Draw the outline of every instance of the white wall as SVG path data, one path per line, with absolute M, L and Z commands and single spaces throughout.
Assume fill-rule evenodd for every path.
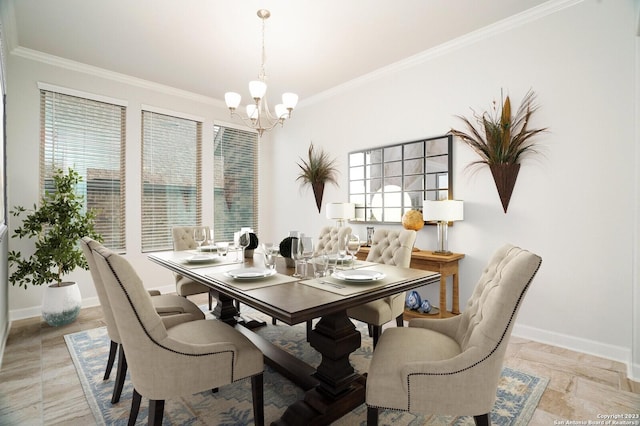
M 544 262 L 520 313 L 516 332 L 522 335 L 628 362 L 631 358 L 632 336 L 632 297 L 636 183 L 635 86 L 636 13 L 632 0 L 618 2 L 587 0 L 548 15 L 534 16 L 516 27 L 497 26 L 433 52 L 344 86 L 330 95 L 307 101 L 282 131 L 274 134 L 273 143 L 279 166 L 268 183 L 273 189 L 273 212 L 285 205 L 300 192 L 295 181 L 298 157 L 304 157 L 310 140 L 335 155 L 341 163 L 341 187 L 327 191 L 324 202 L 347 200 L 347 155 L 349 151 L 443 134 L 451 127 L 461 128 L 454 114 L 471 115 L 470 108 L 485 110 L 504 88 L 516 106 L 529 88 L 535 89 L 541 107 L 533 125 L 550 127 L 549 133 L 540 138 L 545 154 L 523 163 L 507 214 L 503 212 L 489 169 L 470 174 L 464 167 L 478 157 L 458 141 L 454 148 L 454 197 L 465 201 L 465 219 L 449 230 L 449 249 L 467 254 L 461 262 L 461 300 L 466 301 L 491 253 L 506 241 L 540 253 Z M 329 221 L 316 211 L 311 191 L 302 194 L 292 214 L 281 214 L 272 221 L 276 235 L 285 235 L 290 228 L 313 233 Z M 421 229 L 416 245 L 424 250 L 436 247 L 435 227 Z M 430 300 L 439 300 L 436 287 L 423 291 Z M 364 237 L 364 225 L 354 227 Z
M 535 125 L 551 127 L 542 139 L 545 154 L 523 164 L 507 214 L 503 212 L 490 174 L 485 169 L 470 175 L 464 167 L 477 157 L 461 143 L 454 146 L 454 197 L 465 200 L 465 220 L 450 228 L 449 248 L 467 254 L 461 265 L 461 300 L 466 300 L 491 253 L 507 241 L 541 254 L 544 262 L 521 311 L 516 330 L 521 335 L 631 363 L 634 266 L 637 243 L 633 233 L 637 231 L 637 138 L 636 49 L 637 0 L 587 0 L 580 2 L 549 2 L 553 5 L 571 5 L 550 13 L 528 14 L 388 68 L 301 103 L 290 122 L 263 139 L 261 157 L 260 239 L 278 241 L 293 229 L 314 234 L 330 221 L 317 212 L 311 190 L 300 191 L 296 180 L 299 158 L 305 156 L 310 141 L 336 155 L 341 171 L 341 187 L 327 186 L 323 202 L 342 201 L 347 199 L 347 155 L 349 151 L 442 134 L 460 123 L 453 118 L 454 114 L 470 115 L 469 108 L 486 109 L 504 87 L 516 105 L 529 88 L 536 90 L 541 107 Z M 77 67 L 61 66 L 30 59 L 32 52 L 22 51 L 9 55 L 7 81 L 8 205 L 32 204 L 38 195 L 38 158 L 39 124 L 38 81 L 127 100 L 127 255 L 150 287 L 173 287 L 172 275 L 150 263 L 140 251 L 140 104 L 152 105 L 205 118 L 205 150 L 210 149 L 210 121 L 215 118 L 227 120 L 227 112 L 213 101 L 143 84 Z M 9 296 L 12 319 L 39 314 L 40 289 L 11 288 Z M 435 247 L 435 227 L 421 229 L 416 245 L 426 250 Z M 81 287 L 84 299 L 96 301 L 87 271 L 80 271 L 70 277 L 87 283 Z M 640 354 L 634 354 L 635 378 L 640 377 Z M 437 302 L 437 289 L 431 287 L 424 295 Z M 11 249 L 21 248 L 17 241 L 11 240 Z M 364 237 L 364 226 L 353 226 Z

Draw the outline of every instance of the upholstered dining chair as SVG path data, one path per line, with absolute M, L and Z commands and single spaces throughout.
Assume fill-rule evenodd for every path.
M 187 277 L 174 273 L 176 288 L 176 293 L 180 296 L 185 297 L 192 295 L 203 293 L 208 293 L 209 310 L 212 309 L 213 294 L 206 285 L 196 282 Z M 174 251 L 192 250 L 198 247 L 193 234 L 195 226 L 176 226 L 172 228 L 172 233 L 173 247 Z M 205 227 L 207 236 L 209 234 L 209 227 Z
M 351 234 L 352 229 L 349 227 L 344 227 L 326 226 L 326 227 L 321 228 L 316 246 L 316 253 L 325 253 L 327 254 L 336 253 L 338 249 L 338 240 L 346 238 L 347 235 Z
M 103 247 L 94 251 L 95 261 L 107 292 L 127 359 L 134 389 L 129 424 L 134 424 L 137 417 L 142 396 L 149 399 L 149 425 L 162 425 L 164 400 L 214 389 L 247 378 L 251 379 L 255 425 L 264 425 L 263 376 L 264 364 L 262 352 L 243 334 L 224 322 L 217 320 L 202 320 L 186 322 L 167 328 L 153 306 L 150 295 L 145 291 L 143 283 L 131 265 L 121 256 Z
M 366 385 L 367 425 L 377 425 L 379 409 L 390 409 L 422 414 L 462 415 L 474 416 L 476 425 L 490 425 L 489 414 L 494 404 L 506 348 L 520 306 L 533 278 L 540 267 L 541 258 L 533 253 L 511 245 L 505 245 L 496 251 L 483 272 L 462 314 L 454 317 L 443 319 L 411 319 L 409 327 L 388 329 L 382 335 L 371 360 Z
M 94 259 L 93 250 L 103 247 L 100 243 L 88 237 L 83 237 L 80 241 L 83 252 L 87 261 L 94 285 L 102 308 L 108 335 L 110 339 L 110 350 L 103 380 L 109 379 L 115 361 L 116 353 L 118 353 L 118 364 L 115 382 L 111 402 L 115 404 L 119 401 L 125 380 L 127 368 L 126 357 L 123 350 L 120 337 L 105 288 Z M 176 295 L 162 295 L 156 290 L 149 290 L 153 306 L 161 317 L 166 327 L 170 327 L 183 322 L 204 319 L 204 314 L 195 304 L 184 298 Z
M 411 255 L 416 238 L 416 231 L 403 229 L 399 231 L 395 230 L 377 229 L 374 233 L 371 247 L 366 261 L 388 264 L 408 268 L 411 261 Z M 361 305 L 347 310 L 348 317 L 368 323 L 369 332 L 373 340 L 373 347 L 375 348 L 382 332 L 382 326 L 395 318 L 397 327 L 402 327 L 405 301 L 405 292 Z

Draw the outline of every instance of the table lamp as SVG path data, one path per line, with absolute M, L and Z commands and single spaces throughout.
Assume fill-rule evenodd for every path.
M 326 206 L 326 216 L 328 219 L 332 219 L 336 220 L 336 226 L 340 228 L 344 226 L 345 220 L 349 220 L 355 218 L 355 204 L 351 203 L 328 203 Z
M 423 217 L 425 221 L 437 221 L 438 245 L 438 249 L 433 253 L 440 254 L 452 254 L 448 249 L 447 233 L 449 221 L 450 222 L 463 220 L 463 201 L 459 200 L 442 200 L 438 201 L 430 200 L 423 200 Z

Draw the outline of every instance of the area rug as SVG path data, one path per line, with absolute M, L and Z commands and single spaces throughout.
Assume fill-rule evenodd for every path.
M 109 341 L 105 326 L 64 336 L 90 407 L 98 425 L 126 425 L 131 403 L 132 387 L 128 374 L 119 404 L 110 403 L 115 377 L 115 367 L 109 380 L 104 381 L 103 377 L 108 355 Z M 253 417 L 250 380 L 245 380 L 222 387 L 216 395 L 209 391 L 182 398 L 166 400 L 164 425 L 213 425 L 224 426 L 253 424 Z M 496 403 L 491 414 L 491 422 L 495 425 L 527 425 L 549 380 L 504 367 L 499 385 Z M 280 417 L 289 405 L 303 397 L 303 391 L 269 367 L 265 367 L 264 386 L 265 424 L 269 424 Z M 318 366 L 321 357 L 306 341 L 306 325 L 289 326 L 279 323 L 262 327 L 255 331 L 277 345 L 297 355 L 311 365 Z M 379 423 L 383 425 L 474 425 L 473 417 L 427 416 L 417 416 L 409 413 L 381 410 Z M 351 362 L 360 373 L 366 372 L 372 355 L 372 341 L 367 336 L 365 323 L 358 323 L 358 329 L 363 335 L 361 348 L 350 356 Z M 366 407 L 364 404 L 333 424 L 346 426 L 366 425 Z M 137 424 L 147 424 L 148 400 L 143 397 Z M 261 316 L 253 311 L 248 314 L 257 317 Z

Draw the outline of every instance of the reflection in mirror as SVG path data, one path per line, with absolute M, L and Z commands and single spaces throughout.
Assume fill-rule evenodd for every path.
M 416 141 L 391 145 L 363 151 L 351 152 L 349 156 L 349 202 L 356 204 L 356 221 L 377 222 L 399 222 L 406 211 L 413 209 L 421 210 L 423 200 L 437 200 L 451 198 L 453 193 L 451 172 L 452 162 L 451 150 L 452 144 L 452 135 L 445 135 Z

